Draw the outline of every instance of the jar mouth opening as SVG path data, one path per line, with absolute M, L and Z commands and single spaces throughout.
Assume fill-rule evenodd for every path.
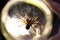
M 50 27 L 50 30 L 49 31 L 51 31 L 52 28 L 52 25 L 50 25 L 52 20 L 52 16 L 51 16 L 51 13 L 50 10 L 48 8 L 43 2 L 41 1 L 42 4 L 44 4 L 46 8 L 47 8 L 48 10 L 47 11 L 49 11 L 49 14 L 46 13 L 46 12 L 45 12 L 46 10 L 42 7 L 42 5 L 38 7 L 38 5 L 41 5 L 37 3 L 39 1 L 35 2 L 32 5 L 31 0 L 30 1 L 17 1 L 17 2 L 15 0 L 16 4 L 15 3 L 12 3 L 12 5 L 10 3 L 12 2 L 10 1 L 10 3 L 7 4 L 4 9 L 6 9 L 6 11 L 5 11 L 4 10 L 2 11 L 2 20 L 4 19 L 5 20 L 4 22 L 2 21 L 3 23 L 5 23 L 7 17 L 8 18 L 8 15 L 10 18 L 13 18 L 14 17 L 15 19 L 16 15 L 26 20 L 27 18 L 25 17 L 25 13 L 27 13 L 29 17 L 29 18 L 34 19 L 34 18 L 36 16 L 36 17 L 38 16 L 41 17 L 42 20 L 41 20 L 41 23 L 42 25 L 45 26 L 45 29 L 44 29 L 45 31 L 43 31 L 43 33 L 41 34 L 42 36 L 48 36 L 46 35 L 48 33 L 48 31 L 46 32 L 46 28 L 49 28 Z M 10 6 L 8 7 L 8 9 L 6 9 L 6 8 L 8 4 L 10 4 Z M 40 19 L 37 20 L 38 22 L 40 22 Z M 22 6 L 20 5 L 21 3 L 23 4 Z M 48 18 L 48 14 L 50 18 Z M 20 12 L 18 13 L 18 11 Z M 33 11 L 35 11 L 34 13 Z M 3 18 L 3 16 L 5 17 Z M 20 4 L 18 5 L 18 4 Z M 26 4 L 28 4 L 26 5 Z M 23 5 L 25 5 L 23 6 Z M 34 7 L 34 6 L 36 6 Z M 24 8 L 25 7 L 25 9 Z M 26 8 L 26 7 L 28 7 Z M 17 10 L 19 10 L 17 11 Z M 23 10 L 21 11 L 21 10 Z M 31 10 L 33 10 L 31 11 Z M 50 22 L 49 21 L 50 20 Z M 48 27 L 48 26 L 50 26 Z M 13 2 L 13 1 L 12 1 Z M 40 2 L 40 1 L 39 2 Z M 37 3 L 37 4 L 36 4 Z M 35 4 L 36 4 L 36 5 Z M 17 5 L 17 6 L 16 5 Z M 19 6 L 19 7 L 18 6 Z M 20 6 L 21 6 L 21 7 Z M 30 8 L 31 7 L 31 8 Z M 42 8 L 43 8 L 43 9 Z M 17 13 L 18 13 L 18 14 Z M 5 15 L 4 14 L 5 14 Z M 39 20 L 39 21 L 38 20 Z M 47 29 L 48 30 L 48 29 Z M 46 32 L 46 33 L 45 33 Z

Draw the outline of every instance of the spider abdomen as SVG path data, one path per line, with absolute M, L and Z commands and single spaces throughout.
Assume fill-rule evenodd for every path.
M 30 27 L 30 25 L 28 23 L 26 26 L 27 31 Z

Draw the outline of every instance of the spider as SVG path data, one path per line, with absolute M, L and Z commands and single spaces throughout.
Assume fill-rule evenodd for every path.
M 22 22 L 26 24 L 27 24 L 26 27 L 27 31 L 31 26 L 35 32 L 36 31 L 34 27 L 33 28 L 32 24 L 42 25 L 38 23 L 35 23 L 39 17 L 35 17 L 34 19 L 30 18 L 26 12 L 25 15 L 26 21 L 21 18 L 18 19 L 23 21 Z M 25 24 L 21 24 L 23 25 Z M 17 15 L 17 17 L 18 17 L 18 16 Z M 21 26 L 21 25 L 20 24 L 20 26 Z M 41 28 L 42 28 L 42 27 L 41 26 Z

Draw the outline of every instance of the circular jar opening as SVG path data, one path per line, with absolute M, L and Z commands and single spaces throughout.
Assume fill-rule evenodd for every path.
M 35 38 L 33 37 L 40 37 L 44 35 L 45 35 L 45 31 L 43 31 L 47 29 L 45 28 L 48 28 L 47 23 L 48 23 L 49 27 L 50 25 L 49 24 L 50 22 L 46 20 L 50 20 L 46 17 L 49 15 L 50 17 L 49 13 L 47 16 L 46 14 L 48 13 L 44 12 L 44 9 L 42 9 L 32 4 L 22 1 L 20 3 L 18 0 L 18 3 L 17 1 L 15 5 L 14 3 L 8 7 L 8 10 L 7 8 L 5 12 L 7 11 L 7 13 L 5 13 L 6 14 L 5 16 L 3 12 L 2 10 L 3 15 L 2 13 L 2 19 L 4 19 L 5 19 L 4 23 L 3 20 L 2 20 L 3 24 L 2 25 L 4 24 L 4 29 L 6 30 L 4 30 L 6 34 L 12 38 L 13 39 L 20 40 L 18 39 L 25 40 L 29 40 L 30 39 L 31 40 Z M 43 8 L 42 5 L 41 7 Z M 37 3 L 37 5 L 38 5 L 38 4 Z M 5 34 L 5 36 L 6 36 L 6 35 Z M 46 27 L 46 26 L 47 26 L 47 27 Z

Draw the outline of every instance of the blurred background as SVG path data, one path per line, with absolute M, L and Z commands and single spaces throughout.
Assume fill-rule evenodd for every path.
M 58 16 L 53 12 L 52 11 L 53 15 L 53 29 L 49 37 L 49 38 L 55 36 L 59 31 L 60 20 Z M 1 26 L 1 12 L 3 8 L 8 1 L 9 0 L 0 0 L 0 28 Z M 0 40 L 6 40 L 2 34 L 1 31 L 1 27 L 0 29 Z M 54 1 L 59 4 L 60 4 L 60 0 L 52 0 Z M 59 38 L 58 40 L 60 40 Z

